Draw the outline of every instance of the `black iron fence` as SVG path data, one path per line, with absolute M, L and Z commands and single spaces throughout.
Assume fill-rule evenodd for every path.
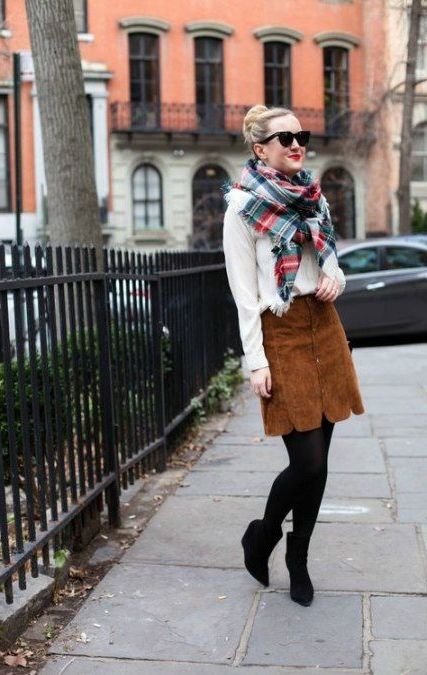
M 97 269 L 95 249 L 82 247 L 48 248 L 25 246 L 21 253 L 13 246 L 10 259 L 0 245 L 0 516 L 2 564 L 0 579 L 8 604 L 13 601 L 13 584 L 16 578 L 20 589 L 25 589 L 28 570 L 34 578 L 52 563 L 52 557 L 74 537 L 88 509 L 102 510 L 106 500 L 110 524 L 119 524 L 119 492 L 146 471 L 165 469 L 169 435 L 192 413 L 197 397 L 202 398 L 210 378 L 224 365 L 225 352 L 230 348 L 241 354 L 236 313 L 228 287 L 222 252 L 163 252 L 152 254 L 104 249 L 102 272 Z

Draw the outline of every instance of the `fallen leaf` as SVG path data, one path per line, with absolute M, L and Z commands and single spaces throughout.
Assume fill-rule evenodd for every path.
M 79 568 L 71 566 L 70 565 L 69 571 L 69 575 L 73 578 L 83 579 L 86 575 L 86 570 Z
M 25 657 L 21 655 L 8 655 L 4 657 L 4 662 L 9 666 L 19 666 L 26 667 L 27 665 L 27 661 Z
M 91 639 L 86 636 L 88 635 L 84 632 L 82 632 L 79 637 L 76 638 L 76 640 L 80 642 L 87 643 L 91 641 Z

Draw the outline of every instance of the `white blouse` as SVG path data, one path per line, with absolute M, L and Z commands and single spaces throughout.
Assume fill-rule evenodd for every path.
M 228 206 L 224 216 L 223 245 L 227 275 L 231 291 L 237 307 L 241 341 L 249 370 L 253 371 L 269 365 L 263 347 L 262 327 L 260 315 L 268 306 L 280 317 L 286 310 L 283 301 L 278 294 L 274 274 L 275 256 L 271 251 L 273 246 L 271 238 L 268 233 L 260 233 L 245 222 L 239 213 L 247 196 L 239 189 L 232 188 L 227 196 Z M 318 265 L 312 240 L 304 241 L 302 257 L 291 294 L 291 299 L 297 295 L 303 295 L 315 292 L 321 270 Z M 338 280 L 340 285 L 339 296 L 344 290 L 347 281 L 335 255 L 329 255 L 322 268 L 323 273 Z

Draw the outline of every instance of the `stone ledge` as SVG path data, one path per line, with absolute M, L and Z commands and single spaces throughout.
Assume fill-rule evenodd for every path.
M 25 629 L 28 624 L 30 619 L 46 606 L 51 601 L 53 594 L 56 581 L 51 577 L 41 573 L 37 578 L 27 577 L 27 587 L 24 591 L 18 588 L 14 589 L 14 600 L 13 604 L 7 604 L 3 595 L 0 599 L 0 649 L 6 650 Z

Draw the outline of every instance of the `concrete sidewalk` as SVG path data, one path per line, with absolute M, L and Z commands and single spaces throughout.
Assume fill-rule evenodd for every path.
M 427 675 L 427 344 L 358 349 L 353 353 L 368 413 L 336 424 L 330 452 L 329 475 L 322 506 L 310 545 L 309 568 L 315 591 L 312 606 L 303 608 L 289 598 L 289 579 L 284 560 L 286 533 L 291 527 L 292 512 L 283 525 L 284 536 L 270 559 L 270 587 L 266 590 L 245 571 L 240 539 L 250 519 L 261 517 L 269 489 L 277 473 L 287 465 L 287 455 L 281 437 L 264 437 L 258 401 L 247 386 L 242 403 L 228 425 L 173 494 L 169 496 L 132 547 L 98 585 L 83 607 L 52 645 L 50 661 L 41 672 L 45 675 L 59 674 L 118 673 L 157 675 L 226 675 L 237 667 L 251 675 L 290 673 L 343 675 L 372 673 L 376 675 Z

